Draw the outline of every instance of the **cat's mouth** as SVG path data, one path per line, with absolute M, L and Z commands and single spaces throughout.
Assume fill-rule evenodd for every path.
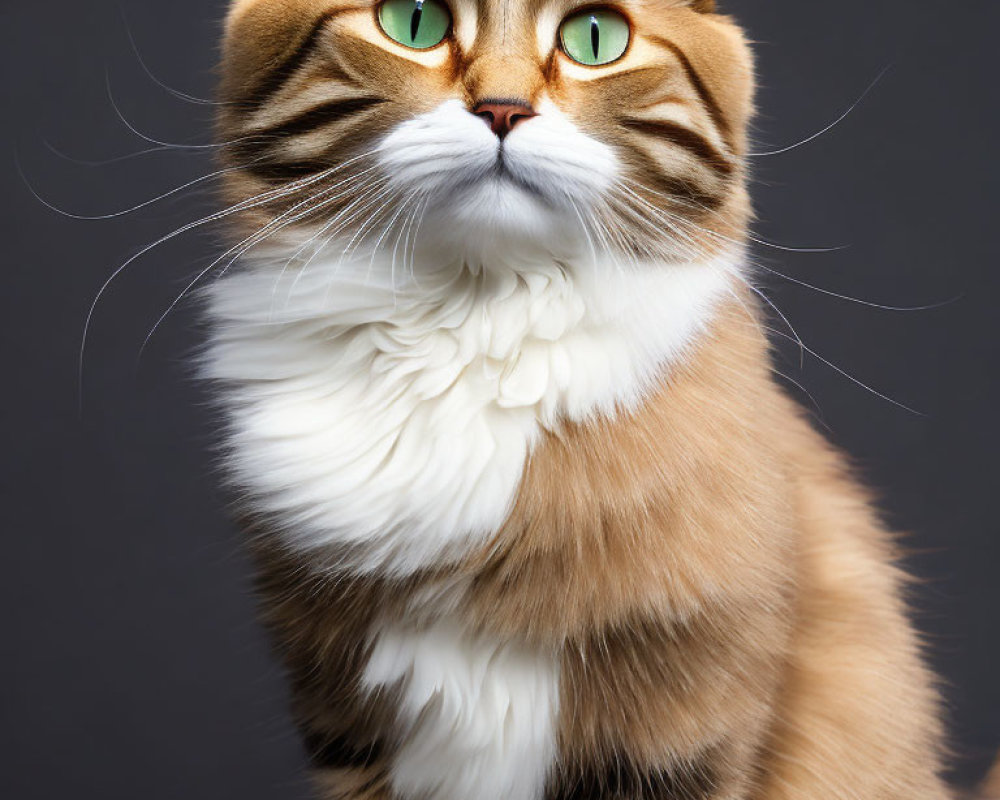
M 557 205 L 542 180 L 535 180 L 525 169 L 517 167 L 516 160 L 509 155 L 501 145 L 492 164 L 471 174 L 453 176 L 454 180 L 447 194 L 451 196 L 464 196 L 482 191 L 512 189 L 519 190 L 551 207 Z
M 590 207 L 599 204 L 617 169 L 617 160 L 611 149 L 584 135 L 554 107 L 541 106 L 537 114 L 504 137 L 498 137 L 460 102 L 448 101 L 437 109 L 404 122 L 385 139 L 380 149 L 383 166 L 393 184 L 402 191 L 427 197 L 428 204 L 470 225 L 499 223 L 528 230 L 549 229 L 561 220 L 573 222 Z
M 517 174 L 511 167 L 510 160 L 505 154 L 504 148 L 501 142 L 493 170 L 485 180 L 491 180 L 499 184 L 511 185 L 542 200 L 549 201 L 548 195 L 540 185 L 535 183 L 525 176 Z

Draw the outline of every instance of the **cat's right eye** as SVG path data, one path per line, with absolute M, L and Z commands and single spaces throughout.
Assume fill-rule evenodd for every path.
M 451 14 L 447 6 L 439 0 L 386 0 L 378 8 L 378 21 L 383 32 L 392 40 L 407 47 L 422 50 L 433 48 L 438 45 L 446 38 L 451 26 Z

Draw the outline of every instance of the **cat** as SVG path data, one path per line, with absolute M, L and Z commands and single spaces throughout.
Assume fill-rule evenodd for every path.
M 294 711 L 324 800 L 940 800 L 951 795 L 943 780 L 939 698 L 907 614 L 896 540 L 880 522 L 869 494 L 774 380 L 763 316 L 748 260 L 747 129 L 754 103 L 753 57 L 739 26 L 707 0 L 626 0 L 600 5 L 567 0 L 235 0 L 229 12 L 222 59 L 223 191 L 233 234 L 228 265 L 205 297 L 210 330 L 203 366 L 224 414 L 225 467 L 256 562 L 263 615 L 290 674 Z

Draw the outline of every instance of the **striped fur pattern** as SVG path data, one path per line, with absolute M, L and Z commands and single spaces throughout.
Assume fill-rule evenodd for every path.
M 628 21 L 631 39 L 623 58 L 598 68 L 575 63 L 559 46 L 560 22 L 591 4 L 577 0 L 450 0 L 451 28 L 441 45 L 418 51 L 392 41 L 379 27 L 377 2 L 362 0 L 234 0 L 225 37 L 220 128 L 233 240 L 230 262 L 207 296 L 212 333 L 204 364 L 226 416 L 226 464 L 257 564 L 263 615 L 289 670 L 294 709 L 323 800 L 944 800 L 937 697 L 906 614 L 895 545 L 840 456 L 819 437 L 774 382 L 763 323 L 743 262 L 749 211 L 745 154 L 754 83 L 751 56 L 738 27 L 708 0 L 623 0 L 609 5 Z M 481 103 L 514 104 L 532 113 L 501 139 L 474 113 Z

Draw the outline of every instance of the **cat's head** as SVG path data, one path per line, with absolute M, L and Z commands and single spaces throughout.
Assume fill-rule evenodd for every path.
M 686 260 L 722 250 L 738 236 L 749 214 L 745 188 L 745 129 L 752 109 L 753 65 L 739 29 L 708 0 L 623 0 L 597 4 L 583 0 L 236 0 L 229 16 L 223 62 L 221 136 L 231 144 L 225 148 L 227 196 L 264 238 L 349 241 L 372 249 L 407 246 L 432 230 L 438 246 L 588 248 L 638 257 Z

